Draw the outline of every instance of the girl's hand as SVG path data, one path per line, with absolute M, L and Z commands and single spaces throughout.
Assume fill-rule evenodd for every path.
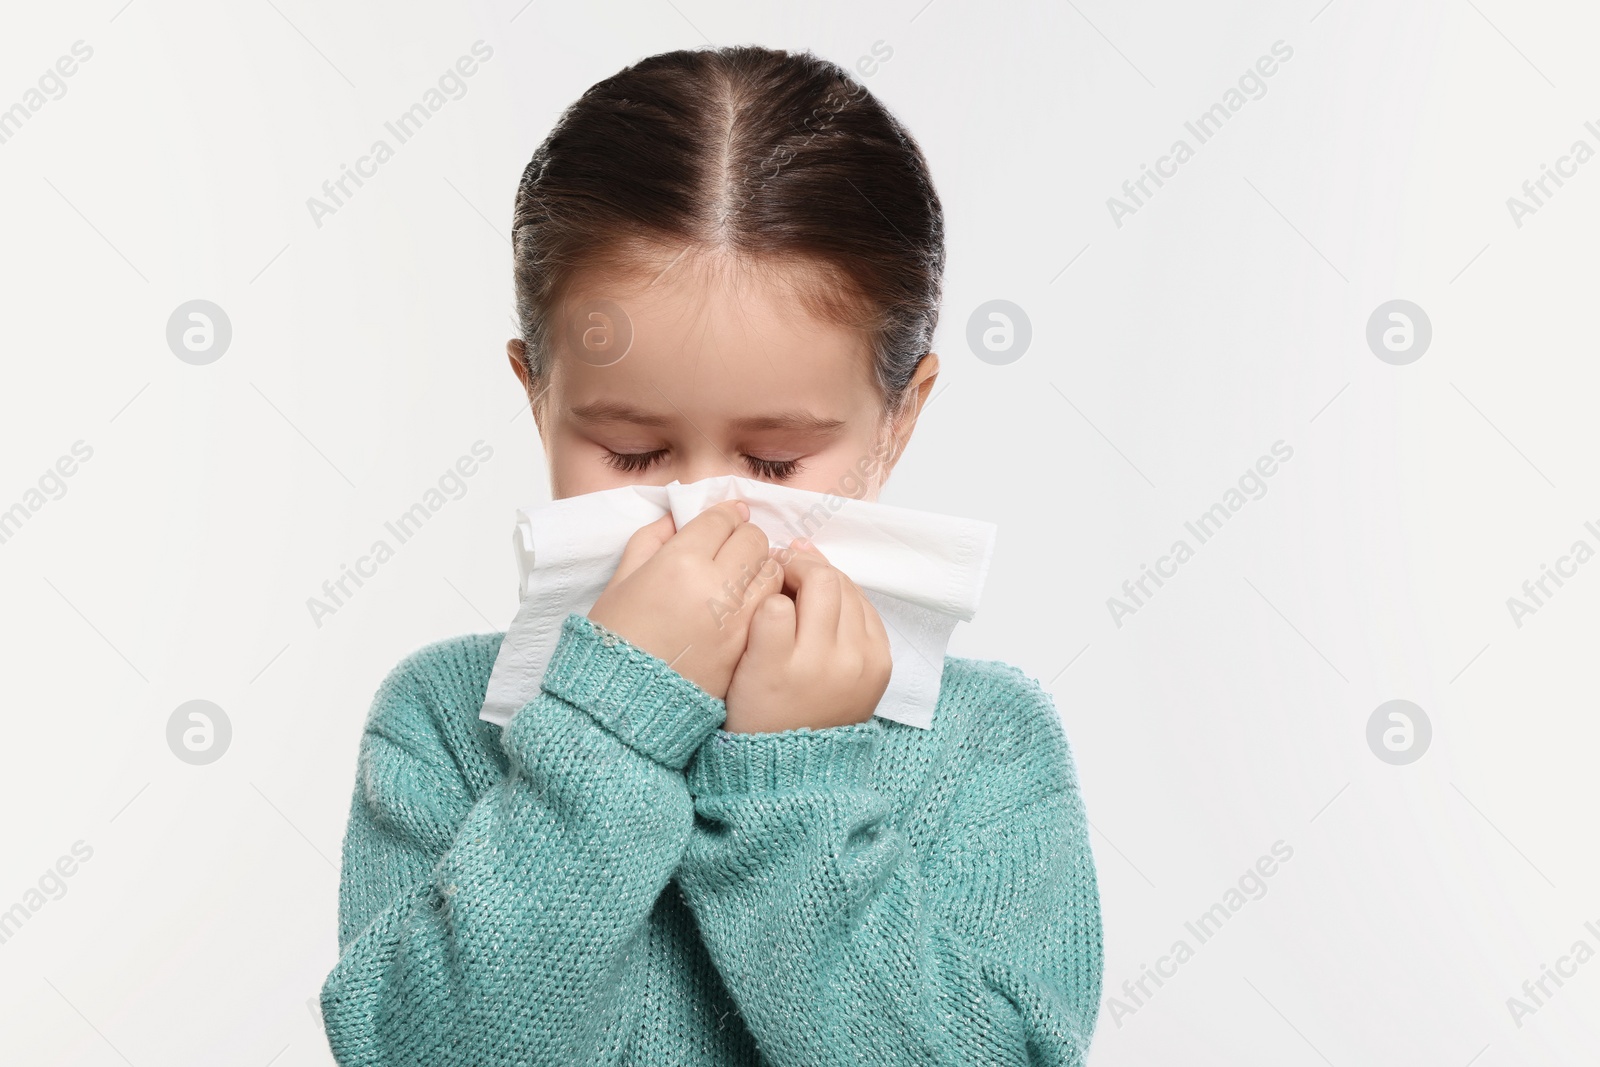
M 807 541 L 795 541 L 792 554 L 773 549 L 775 559 L 790 555 L 783 568 L 783 585 L 761 601 L 750 624 L 748 647 L 735 668 L 726 696 L 727 716 L 723 729 L 738 733 L 769 733 L 804 727 L 817 729 L 863 722 L 871 718 L 889 683 L 892 667 L 889 640 L 880 616 L 858 586 Z
M 759 527 L 749 522 L 749 506 L 741 501 L 725 501 L 702 512 L 676 532 L 671 514 L 642 527 L 629 539 L 616 572 L 588 614 L 588 619 L 669 663 L 680 674 L 720 700 L 725 697 L 735 665 L 745 650 L 750 622 L 758 606 L 783 583 L 783 568 L 769 557 L 769 540 Z

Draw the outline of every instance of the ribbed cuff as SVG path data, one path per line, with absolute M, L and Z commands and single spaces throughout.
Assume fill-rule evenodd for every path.
M 672 668 L 668 663 L 574 611 L 568 615 L 540 686 L 543 690 L 585 711 L 606 729 L 640 753 L 680 771 L 709 734 L 726 720 L 726 705 Z
M 704 741 L 686 768 L 686 783 L 691 794 L 696 796 L 824 790 L 869 784 L 884 728 L 875 718 L 859 723 L 821 729 L 801 728 L 775 733 L 731 733 L 719 728 Z

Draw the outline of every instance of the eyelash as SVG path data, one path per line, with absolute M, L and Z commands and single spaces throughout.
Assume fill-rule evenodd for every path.
M 605 461 L 615 470 L 631 473 L 644 471 L 660 460 L 665 454 L 664 450 L 643 453 L 627 454 L 619 453 L 606 449 Z M 774 461 L 745 456 L 759 475 L 779 480 L 786 480 L 805 468 L 798 460 Z

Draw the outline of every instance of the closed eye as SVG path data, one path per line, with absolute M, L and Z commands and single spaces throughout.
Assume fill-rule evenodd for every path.
M 638 453 L 618 453 L 606 448 L 604 460 L 614 469 L 626 473 L 635 473 L 645 471 L 656 465 L 668 452 L 664 449 Z M 789 479 L 805 467 L 797 460 L 769 460 L 746 455 L 744 459 L 756 476 L 780 481 Z
M 746 455 L 745 458 L 758 475 L 780 481 L 789 479 L 803 469 L 803 465 L 797 460 L 772 461 Z
M 654 465 L 666 454 L 664 450 L 634 454 L 619 453 L 606 449 L 605 461 L 614 469 L 624 472 L 636 472 L 645 470 Z

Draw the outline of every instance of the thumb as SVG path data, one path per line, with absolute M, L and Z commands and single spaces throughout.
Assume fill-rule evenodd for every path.
M 797 538 L 791 541 L 788 550 L 788 560 L 801 559 L 815 559 L 832 566 L 826 555 L 808 538 Z
M 796 640 L 796 602 L 784 593 L 775 591 L 765 597 L 757 607 L 751 619 L 744 658 L 757 663 L 783 663 L 792 657 Z

